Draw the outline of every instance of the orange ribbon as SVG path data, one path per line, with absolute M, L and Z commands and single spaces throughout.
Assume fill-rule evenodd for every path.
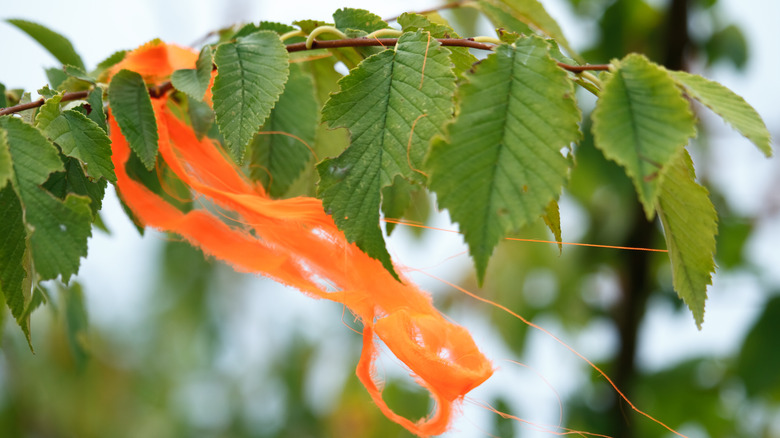
M 438 435 L 448 430 L 455 407 L 467 393 L 490 377 L 493 371 L 491 364 L 478 349 L 467 330 L 447 320 L 433 305 L 430 296 L 405 279 L 397 281 L 377 262 L 348 241 L 316 198 L 300 197 L 282 200 L 271 200 L 261 186 L 252 184 L 226 156 L 219 144 L 207 138 L 199 140 L 191 128 L 173 115 L 166 96 L 152 100 L 158 129 L 160 158 L 196 196 L 203 196 L 230 213 L 231 221 L 204 209 L 182 212 L 129 176 L 125 167 L 131 151 L 114 118 L 108 115 L 119 194 L 143 225 L 178 234 L 208 254 L 229 263 L 237 270 L 257 273 L 294 287 L 315 298 L 324 298 L 345 304 L 363 323 L 363 349 L 356 372 L 375 403 L 387 417 L 419 436 Z M 410 369 L 416 381 L 429 392 L 436 403 L 435 411 L 428 417 L 414 422 L 393 412 L 384 402 L 381 389 L 374 378 L 374 364 L 378 354 L 374 334 Z M 112 71 L 127 69 L 139 72 L 150 84 L 164 80 L 176 69 L 194 67 L 197 55 L 190 50 L 153 41 L 128 54 Z

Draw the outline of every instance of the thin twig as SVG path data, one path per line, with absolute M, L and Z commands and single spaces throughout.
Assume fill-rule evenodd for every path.
M 31 102 L 0 109 L 0 117 L 22 111 L 39 107 L 44 104 L 45 100 L 42 98 Z M 77 92 L 73 92 L 67 93 L 62 97 L 61 102 L 77 100 L 86 98 L 90 91 L 79 91 Z
M 320 41 L 316 40 L 312 42 L 311 49 L 341 48 L 352 47 L 383 46 L 396 46 L 398 38 L 348 38 L 346 39 Z M 476 42 L 471 39 L 442 38 L 437 40 L 444 46 L 467 47 L 482 50 L 492 50 L 495 45 Z M 288 52 L 295 52 L 307 50 L 305 42 L 287 45 Z
M 324 49 L 354 47 L 381 46 L 385 47 L 394 46 L 399 42 L 397 38 L 349 38 L 337 40 L 321 41 L 312 40 L 311 49 L 307 48 L 305 42 L 290 44 L 286 46 L 288 52 L 296 52 L 314 49 Z M 451 38 L 436 39 L 442 46 L 459 47 L 464 47 L 482 50 L 492 50 L 496 45 L 478 42 L 470 38 L 461 39 Z M 609 64 L 589 65 L 573 65 L 557 62 L 557 66 L 574 73 L 580 73 L 586 71 L 604 71 L 609 70 Z M 44 98 L 32 102 L 0 109 L 0 116 L 7 115 L 38 107 L 44 104 Z M 174 88 L 169 81 L 156 86 L 149 87 L 150 96 L 159 98 Z M 62 97 L 61 102 L 83 99 L 88 96 L 89 91 L 67 92 Z

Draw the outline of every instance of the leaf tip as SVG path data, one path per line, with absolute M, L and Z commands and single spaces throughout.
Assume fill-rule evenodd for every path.
M 474 262 L 475 270 L 477 279 L 477 283 L 480 288 L 483 287 L 486 276 L 487 264 L 488 264 L 489 256 L 480 255 L 472 254 Z

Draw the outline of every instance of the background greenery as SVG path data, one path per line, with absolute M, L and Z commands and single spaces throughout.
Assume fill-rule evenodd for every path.
M 382 417 L 352 374 L 359 354 L 360 338 L 343 326 L 352 322 L 334 303 L 316 302 L 262 280 L 237 275 L 224 266 L 204 260 L 199 252 L 173 239 L 151 233 L 147 247 L 153 254 L 127 253 L 123 258 L 148 257 L 157 268 L 150 278 L 135 278 L 116 265 L 105 274 L 121 287 L 131 287 L 144 302 L 118 301 L 111 312 L 116 322 L 90 311 L 91 325 L 77 304 L 91 294 L 74 282 L 68 290 L 50 288 L 54 304 L 34 314 L 34 356 L 16 327 L 5 327 L 0 354 L 0 435 L 21 437 L 174 436 L 254 437 L 277 436 L 409 436 L 404 430 Z M 763 192 L 752 193 L 764 207 L 747 214 L 741 200 L 720 189 L 716 149 L 703 140 L 691 148 L 702 180 L 708 186 L 720 216 L 717 291 L 732 289 L 758 299 L 757 316 L 736 348 L 695 348 L 664 361 L 647 358 L 673 341 L 675 315 L 692 327 L 692 319 L 672 290 L 666 256 L 568 247 L 560 257 L 555 246 L 511 243 L 500 244 L 480 293 L 545 326 L 595 359 L 640 408 L 690 436 L 777 436 L 780 432 L 780 353 L 776 337 L 780 329 L 780 300 L 776 286 L 777 271 L 760 266 L 746 249 L 759 225 L 777 217 L 776 201 Z M 660 436 L 665 432 L 618 403 L 613 392 L 578 360 L 559 348 L 553 362 L 533 359 L 555 342 L 497 311 L 483 307 L 437 282 L 425 281 L 434 292 L 439 309 L 470 327 L 493 359 L 511 358 L 532 364 L 533 371 L 501 361 L 496 383 L 474 393 L 473 398 L 531 421 L 555 423 L 558 417 L 556 396 L 535 376 L 565 375 L 552 381 L 561 394 L 565 426 L 621 437 Z M 745 30 L 732 23 L 717 0 L 619 1 L 570 0 L 571 9 L 590 37 L 583 55 L 592 63 L 605 62 L 635 50 L 670 68 L 703 71 L 713 66 L 738 71 L 763 53 L 749 53 Z M 658 225 L 645 223 L 630 183 L 614 163 L 606 162 L 587 137 L 581 144 L 562 212 L 563 222 L 576 222 L 563 239 L 631 246 L 664 246 Z M 542 436 L 534 428 L 488 414 L 468 403 L 453 436 Z M 424 415 L 428 402 L 393 361 L 386 360 L 388 403 L 404 415 Z M 436 236 L 401 231 L 397 250 L 430 254 L 421 261 L 401 257 L 402 262 L 420 268 L 445 258 L 452 245 Z M 445 12 L 461 35 L 488 34 L 465 8 Z M 470 290 L 478 289 L 462 255 L 444 270 Z M 649 336 L 642 329 L 667 314 L 661 329 Z M 527 229 L 521 237 L 547 237 L 545 229 Z M 430 200 L 417 207 L 422 218 L 434 208 Z M 530 380 L 543 389 L 535 392 L 519 383 Z M 730 293 L 735 309 L 746 303 Z M 705 316 L 704 331 L 715 330 Z M 31 69 L 35 66 L 15 65 L 13 69 Z M 116 226 L 114 233 L 134 231 Z M 67 35 L 67 25 L 54 27 Z M 777 121 L 766 120 L 776 131 Z

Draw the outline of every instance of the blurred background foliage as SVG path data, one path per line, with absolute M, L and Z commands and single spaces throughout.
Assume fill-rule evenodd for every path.
M 303 320 L 269 327 L 268 331 L 241 335 L 266 341 L 253 361 L 233 351 L 243 300 L 229 291 L 245 287 L 248 278 L 203 258 L 201 253 L 172 237 L 161 245 L 153 287 L 155 304 L 142 316 L 132 334 L 88 324 L 82 288 L 75 282 L 67 289 L 51 286 L 46 293 L 51 305 L 35 312 L 34 356 L 16 327 L 6 318 L 0 354 L 0 437 L 345 437 L 404 437 L 410 434 L 381 415 L 352 373 L 359 356 L 360 339 L 341 325 L 312 334 Z M 554 246 L 504 243 L 498 247 L 480 294 L 519 312 L 530 320 L 557 324 L 559 335 L 567 340 L 598 323 L 616 340 L 598 363 L 640 408 L 693 437 L 772 437 L 780 433 L 780 297 L 745 255 L 745 246 L 759 218 L 740 215 L 708 180 L 707 160 L 700 159 L 699 172 L 720 214 L 718 255 L 719 275 L 742 271 L 756 280 L 769 300 L 737 351 L 728 357 L 703 355 L 652 369 L 636 362 L 641 325 L 653 300 L 665 302 L 694 322 L 672 290 L 667 255 L 567 247 L 560 255 Z M 748 59 L 748 45 L 742 31 L 726 18 L 715 0 L 568 0 L 576 17 L 592 30 L 584 57 L 594 64 L 639 51 L 672 69 L 706 69 L 717 64 L 743 69 Z M 626 175 L 594 148 L 588 136 L 580 144 L 565 201 L 577 214 L 579 241 L 648 247 L 663 247 L 659 224 L 645 221 Z M 583 377 L 563 399 L 565 426 L 620 437 L 657 437 L 665 433 L 659 426 L 640 418 L 593 372 L 583 367 Z M 446 313 L 481 312 L 516 358 L 528 354 L 530 329 L 522 322 L 485 307 L 474 310 L 472 299 L 450 292 L 437 294 L 437 305 Z M 407 380 L 389 373 L 384 398 L 402 415 L 420 417 L 429 409 L 427 396 Z M 476 436 L 523 437 L 531 432 L 520 423 L 495 416 Z M 489 33 L 467 7 L 441 12 L 465 35 Z M 522 418 L 526 413 L 508 398 L 497 394 L 488 404 Z M 526 238 L 550 238 L 542 223 L 518 234 Z M 254 291 L 273 313 L 276 297 L 263 290 Z M 708 155 L 706 140 L 692 145 L 695 158 Z M 473 276 L 465 272 L 459 282 L 470 290 L 478 290 Z M 323 318 L 339 318 L 339 306 L 324 305 Z M 349 315 L 342 315 L 344 325 L 355 326 Z

